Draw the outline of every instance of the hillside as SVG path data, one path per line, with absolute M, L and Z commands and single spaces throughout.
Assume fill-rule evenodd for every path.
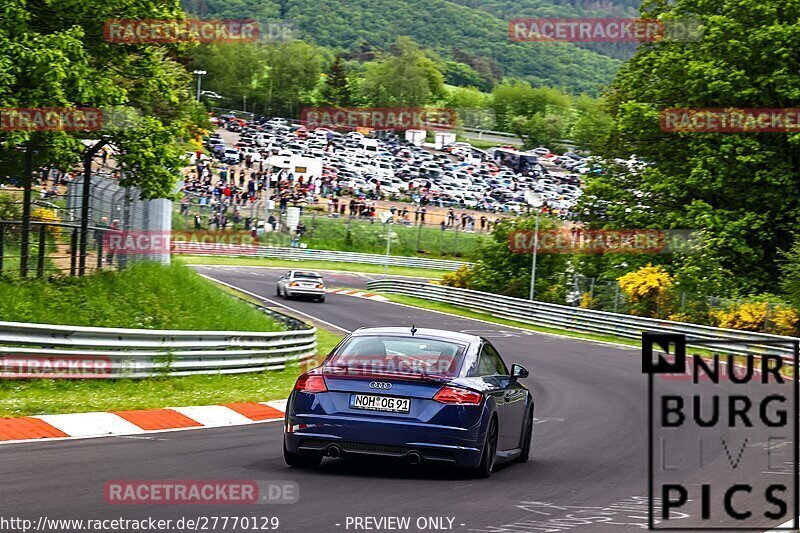
M 516 43 L 509 40 L 506 19 L 494 15 L 494 9 L 504 17 L 507 10 L 511 9 L 511 1 L 499 0 L 483 3 L 481 8 L 473 7 L 474 0 L 455 2 L 441 0 L 282 0 L 185 0 L 184 7 L 193 14 L 222 18 L 253 18 L 266 21 L 279 19 L 289 21 L 299 29 L 299 37 L 323 46 L 361 52 L 385 49 L 393 43 L 398 35 L 408 35 L 424 46 L 438 52 L 443 58 L 468 64 L 494 81 L 502 77 L 516 77 L 524 79 L 537 86 L 563 87 L 571 92 L 597 94 L 602 86 L 610 82 L 621 61 L 571 44 Z M 534 6 L 535 2 L 525 0 L 519 6 Z M 529 15 L 528 8 L 515 14 Z

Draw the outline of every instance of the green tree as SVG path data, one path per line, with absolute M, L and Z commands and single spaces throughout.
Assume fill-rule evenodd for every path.
M 325 104 L 336 106 L 347 106 L 351 104 L 352 99 L 346 71 L 341 56 L 337 56 L 330 68 L 323 87 L 321 91 L 321 95 Z
M 774 108 L 790 106 L 800 98 L 800 83 L 795 52 L 800 46 L 800 6 L 778 0 L 704 3 L 691 0 L 680 0 L 674 3 L 648 2 L 643 6 L 643 18 L 673 18 L 690 12 L 704 24 L 703 38 L 696 42 L 660 42 L 644 44 L 618 76 L 607 95 L 614 124 L 603 152 L 609 157 L 626 157 L 634 154 L 648 163 L 644 169 L 621 171 L 624 176 L 609 176 L 610 183 L 596 187 L 592 193 L 602 192 L 605 200 L 632 209 L 615 212 L 617 224 L 628 226 L 702 229 L 705 237 L 701 251 L 690 262 L 714 267 L 715 272 L 697 271 L 698 276 L 725 276 L 727 293 L 771 291 L 777 288 L 780 254 L 789 248 L 800 216 L 800 180 L 796 179 L 800 161 L 800 135 L 767 133 L 674 133 L 661 131 L 660 111 L 667 108 L 745 107 Z M 638 190 L 640 200 L 632 199 L 630 190 Z M 646 208 L 634 207 L 637 203 L 646 204 Z
M 368 105 L 377 107 L 394 106 L 423 106 L 445 96 L 443 76 L 435 61 L 425 55 L 411 39 L 400 37 L 395 44 L 396 54 L 364 64 L 364 76 L 359 88 L 363 99 Z
M 529 293 L 531 276 L 532 254 L 515 251 L 511 243 L 518 231 L 525 235 L 524 239 L 529 245 L 535 226 L 534 216 L 524 216 L 511 219 L 504 219 L 497 223 L 492 234 L 492 240 L 481 248 L 479 259 L 468 281 L 470 289 L 485 291 L 518 297 L 528 297 Z M 536 294 L 538 299 L 544 299 L 546 295 L 561 292 L 555 290 L 562 281 L 562 276 L 567 263 L 566 256 L 562 254 L 539 254 L 537 261 Z M 556 227 L 558 222 L 547 217 L 540 216 L 540 231 L 545 231 Z
M 34 168 L 43 165 L 55 165 L 64 168 L 79 161 L 84 138 L 107 137 L 125 156 L 120 158 L 126 184 L 140 186 L 147 197 L 169 195 L 179 174 L 176 144 L 177 138 L 190 132 L 189 118 L 196 115 L 188 86 L 190 77 L 176 59 L 185 53 L 187 45 L 125 45 L 108 42 L 102 38 L 104 21 L 114 19 L 179 19 L 184 16 L 177 1 L 166 2 L 130 0 L 117 0 L 97 5 L 88 2 L 70 1 L 45 6 L 34 2 L 7 1 L 0 9 L 0 107 L 56 107 L 65 108 L 88 107 L 133 111 L 147 119 L 130 121 L 122 126 L 105 124 L 103 132 L 37 131 L 0 131 L 0 162 L 7 175 L 0 178 L 20 180 L 23 176 L 24 152 L 32 155 Z M 158 151 L 151 148 L 156 142 L 160 145 Z

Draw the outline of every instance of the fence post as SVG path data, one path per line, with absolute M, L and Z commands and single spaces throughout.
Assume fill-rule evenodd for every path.
M 39 245 L 37 263 L 37 277 L 41 279 L 44 275 L 44 262 L 45 258 L 46 238 L 46 226 L 43 222 L 39 226 Z
M 25 152 L 25 165 L 23 179 L 23 185 L 24 189 L 23 196 L 22 231 L 20 249 L 20 276 L 24 278 L 27 277 L 29 265 L 30 243 L 31 217 L 32 185 L 33 149 L 29 142 Z
M 458 235 L 460 222 L 458 219 L 454 219 L 455 236 L 454 239 L 454 250 L 453 257 L 458 257 Z
M 100 238 L 97 239 L 97 270 L 101 270 L 103 262 L 103 245 L 104 235 L 100 235 Z
M 70 276 L 75 276 L 76 272 L 77 249 L 78 229 L 74 228 L 72 232 L 71 238 L 70 251 Z

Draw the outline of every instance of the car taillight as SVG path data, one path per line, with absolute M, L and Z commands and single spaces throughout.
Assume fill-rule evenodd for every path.
M 317 283 L 316 288 L 323 289 L 324 287 L 324 285 L 322 284 L 318 284 Z
M 295 287 L 299 286 L 299 283 L 295 282 L 291 282 L 288 286 Z
M 435 401 L 446 404 L 461 404 L 476 405 L 481 403 L 483 396 L 479 393 L 462 388 L 450 386 L 445 386 L 439 390 L 433 398 Z
M 324 392 L 328 390 L 323 376 L 319 375 L 314 375 L 302 374 L 298 379 L 295 385 L 295 390 L 311 393 Z

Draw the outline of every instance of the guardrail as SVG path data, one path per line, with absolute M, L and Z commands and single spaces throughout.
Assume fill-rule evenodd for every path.
M 306 260 L 314 260 L 349 263 L 360 263 L 380 265 L 387 265 L 387 255 L 328 250 L 242 245 L 217 244 L 211 243 L 177 241 L 173 243 L 173 254 L 189 255 L 232 256 L 240 256 L 270 258 L 301 261 Z M 472 265 L 472 263 L 458 261 L 398 256 L 388 256 L 388 266 L 411 267 L 438 270 L 456 270 L 463 265 Z
M 154 330 L 104 328 L 6 322 L 0 322 L 0 377 L 35 377 L 48 368 L 63 370 L 71 365 L 80 365 L 84 371 L 70 377 L 118 378 L 143 378 L 159 376 L 181 376 L 203 374 L 234 374 L 284 369 L 287 363 L 304 361 L 316 355 L 316 329 L 287 317 L 278 317 L 287 327 L 304 328 L 273 332 Z M 51 372 L 52 377 L 60 377 L 59 372 Z
M 401 294 L 451 304 L 486 313 L 493 316 L 530 324 L 640 340 L 643 331 L 655 331 L 687 335 L 687 345 L 713 351 L 741 355 L 761 353 L 773 353 L 788 359 L 793 357 L 793 348 L 791 344 L 797 338 L 655 319 L 526 300 L 494 294 L 415 281 L 386 279 L 367 282 L 367 286 L 370 291 Z M 785 345 L 759 344 L 759 341 L 766 342 L 786 341 Z M 736 340 L 739 344 L 725 344 Z M 693 345 L 692 340 L 703 341 Z M 719 346 L 714 346 L 714 341 L 719 341 Z

